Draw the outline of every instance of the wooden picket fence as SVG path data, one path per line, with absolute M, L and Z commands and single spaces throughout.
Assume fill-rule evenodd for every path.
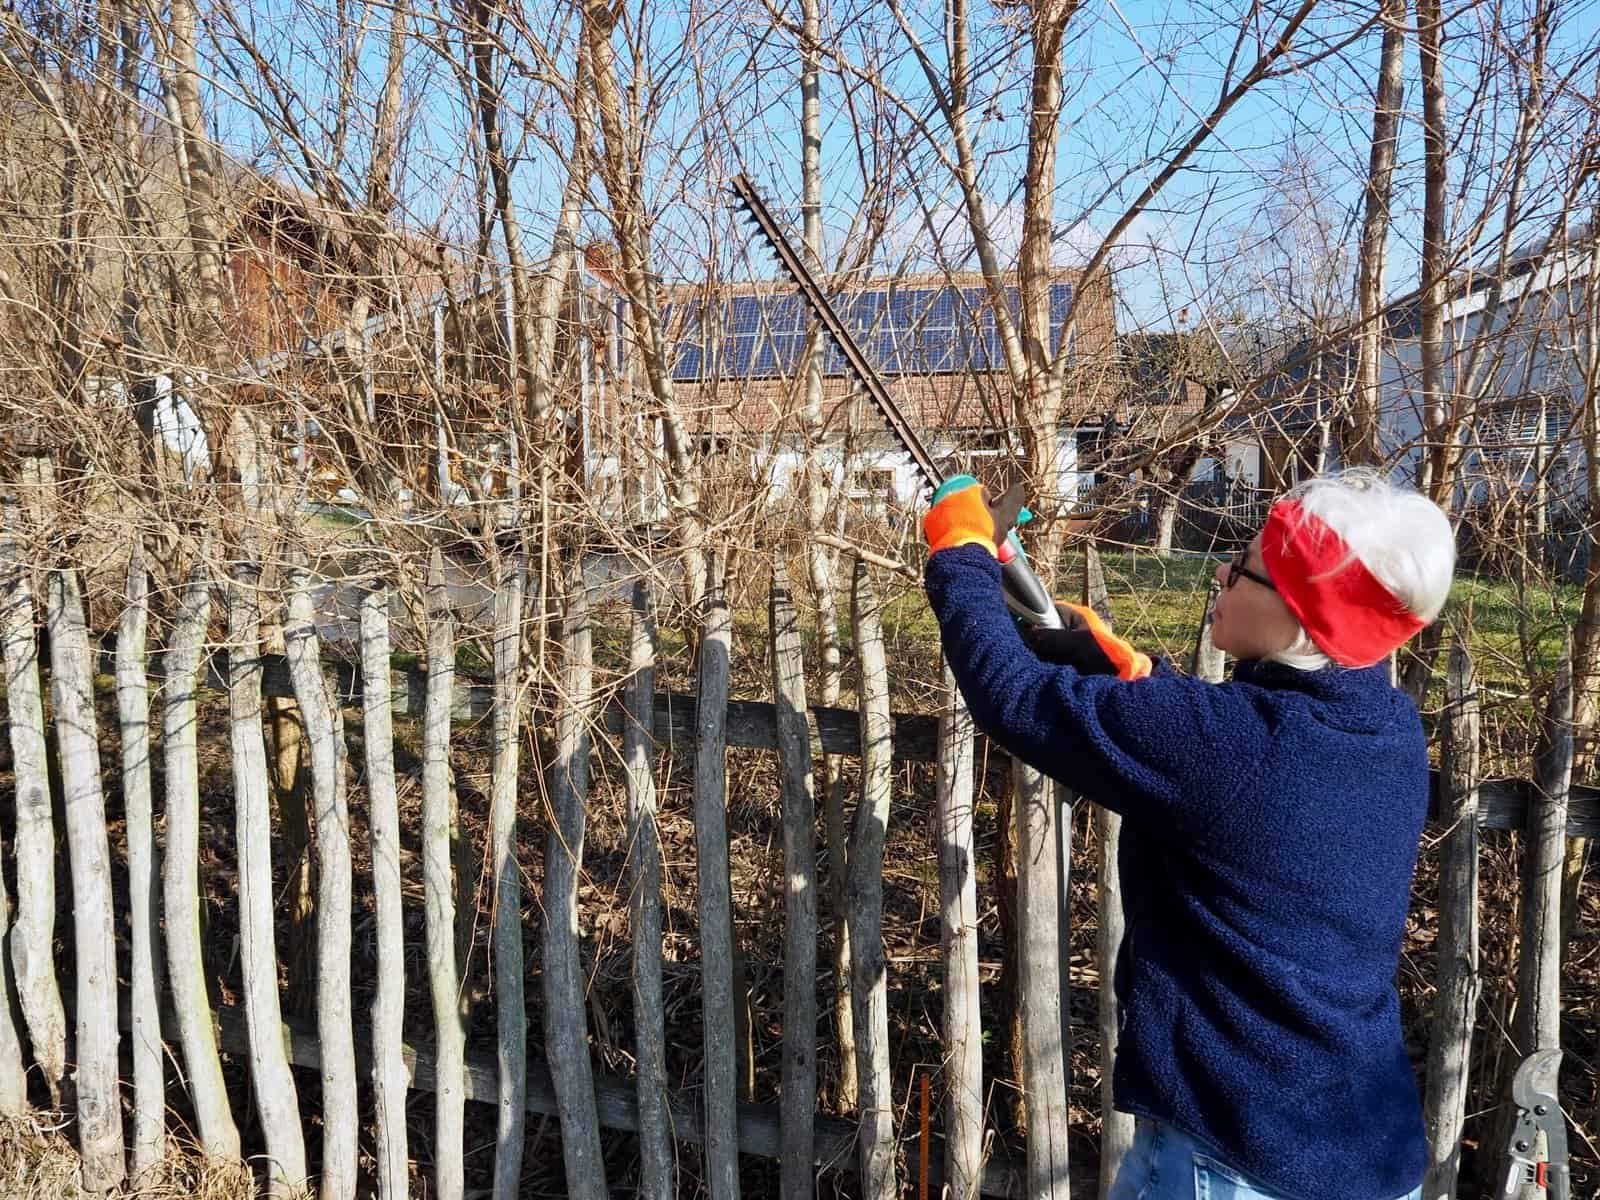
M 85 1188 L 147 1183 L 161 1170 L 168 1120 L 166 1055 L 178 1063 L 200 1146 L 223 1159 L 241 1155 L 240 1116 L 230 1109 L 220 1052 L 245 1057 L 265 1156 L 257 1166 L 271 1196 L 295 1195 L 310 1182 L 294 1066 L 320 1074 L 321 1196 L 338 1200 L 356 1195 L 358 1124 L 375 1130 L 377 1194 L 397 1200 L 408 1191 L 407 1089 L 434 1092 L 431 1196 L 462 1198 L 465 1101 L 496 1106 L 494 1197 L 517 1196 L 528 1112 L 557 1116 L 569 1195 L 608 1196 L 602 1127 L 637 1133 L 639 1193 L 659 1200 L 676 1194 L 675 1161 L 687 1142 L 702 1146 L 701 1179 L 713 1198 L 738 1196 L 740 1153 L 779 1157 L 785 1200 L 814 1196 L 819 1169 L 855 1171 L 860 1196 L 893 1198 L 917 1176 L 953 1196 L 1067 1197 L 1066 905 L 1074 796 L 1015 764 L 1026 1162 L 992 1161 L 985 1138 L 973 825 L 974 776 L 980 745 L 953 686 L 938 715 L 892 714 L 878 598 L 860 563 L 852 583 L 858 712 L 809 706 L 797 619 L 780 569 L 770 596 L 771 701 L 729 699 L 731 613 L 714 585 L 702 616 L 696 696 L 657 691 L 653 597 L 642 582 L 632 592 L 628 682 L 616 701 L 599 699 L 583 586 L 573 586 L 560 630 L 562 684 L 545 696 L 523 686 L 524 562 L 503 558 L 496 583 L 491 681 L 457 676 L 454 622 L 437 551 L 427 573 L 425 665 L 398 671 L 391 663 L 388 586 L 373 581 L 361 601 L 357 665 L 323 659 L 306 568 L 292 564 L 284 603 L 285 657 L 262 654 L 263 597 L 250 564 L 213 579 L 199 553 L 152 671 L 146 634 L 151 594 L 142 550 L 133 548 L 113 653 L 130 909 L 115 912 L 93 679 L 97 664 L 76 572 L 60 561 L 39 566 L 0 532 L 0 618 L 14 794 L 15 915 L 0 886 L 0 935 L 10 932 L 0 989 L 14 989 L 23 1027 L 0 990 L 0 1113 L 23 1110 L 29 1070 L 73 1110 Z M 1453 1195 L 1478 990 L 1477 839 L 1481 828 L 1527 829 L 1517 1049 L 1555 1045 L 1559 1007 L 1559 894 L 1564 837 L 1600 834 L 1595 792 L 1572 787 L 1570 671 L 1553 693 L 1533 783 L 1481 780 L 1472 667 L 1459 640 L 1453 647 L 1435 817 L 1446 830 L 1440 896 L 1438 997 L 1425 1085 L 1434 1195 Z M 943 1165 L 902 1174 L 891 1085 L 881 871 L 894 761 L 935 762 L 943 972 Z M 782 1099 L 776 1110 L 739 1103 L 724 757 L 730 745 L 774 751 L 780 767 L 785 891 Z M 598 1078 L 591 1067 L 577 911 L 594 738 L 620 738 L 627 800 L 636 1069 L 632 1082 Z M 280 1010 L 262 698 L 292 695 L 304 715 L 317 834 L 316 1029 L 286 1026 Z M 861 767 L 846 879 L 857 1119 L 850 1123 L 817 1115 L 817 755 L 857 755 Z M 693 1102 L 669 1087 L 663 1026 L 661 857 L 656 825 L 658 751 L 692 748 L 704 1057 L 703 1093 Z M 491 719 L 490 822 L 497 1045 L 493 1061 L 467 1056 L 461 1015 L 448 756 L 453 722 Z M 243 1019 L 212 1009 L 200 948 L 197 698 L 207 688 L 227 694 L 235 803 Z M 534 717 L 556 732 L 542 888 L 544 1063 L 528 1059 L 517 824 L 518 733 Z M 435 1039 L 407 1046 L 400 1027 L 406 963 L 392 716 L 421 718 L 425 957 Z M 352 875 L 344 739 L 346 712 L 363 723 L 379 975 L 369 1020 L 351 1007 Z M 1114 814 L 1099 809 L 1099 962 L 1113 960 L 1121 929 Z M 71 865 L 73 976 L 59 978 L 52 956 L 58 835 Z M 39 628 L 50 638 L 48 679 L 65 828 L 53 826 Z M 1104 1106 L 1102 1190 L 1131 1138 L 1131 1123 Z M 1117 1024 L 1109 970 L 1099 971 L 1103 1077 L 1109 1081 Z M 154 845 L 152 731 L 159 726 L 165 803 L 163 854 Z M 1191 669 L 1217 680 L 1223 665 L 1202 627 Z M 227 643 L 208 652 L 206 636 L 220 597 Z M 130 954 L 119 973 L 115 928 L 128 928 Z M 75 989 L 75 1027 L 68 1033 L 62 988 Z M 119 1045 L 130 1051 L 132 1081 L 120 1079 Z M 358 1102 L 358 1073 L 370 1078 L 370 1107 Z M 132 1130 L 123 1129 L 123 1095 L 130 1081 Z

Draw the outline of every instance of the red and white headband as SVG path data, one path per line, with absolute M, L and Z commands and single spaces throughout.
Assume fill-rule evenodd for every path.
M 1317 647 L 1338 664 L 1353 667 L 1373 666 L 1426 625 L 1372 575 L 1339 533 L 1292 498 L 1273 504 L 1260 541 L 1265 568 L 1286 604 Z

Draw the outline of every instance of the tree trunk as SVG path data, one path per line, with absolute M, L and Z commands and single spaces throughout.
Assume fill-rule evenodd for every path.
M 207 134 L 201 96 L 202 82 L 197 51 L 198 10 L 193 0 L 175 0 L 170 6 L 170 45 L 173 58 L 171 89 L 180 122 L 180 131 L 186 169 L 183 174 L 185 208 L 201 327 L 195 330 L 202 368 L 224 360 L 227 335 L 224 299 L 224 263 L 221 223 L 217 192 L 220 166 Z M 209 433 L 216 433 L 202 408 L 201 418 Z
M 485 0 L 475 0 L 466 6 L 477 111 L 492 191 L 495 215 L 500 225 L 515 314 L 506 329 L 512 357 L 508 366 L 512 379 L 520 379 L 531 402 L 538 385 L 535 381 L 537 358 L 534 333 L 533 304 L 521 229 L 512 197 L 511 162 L 505 150 L 500 127 L 502 104 L 496 76 L 495 48 L 499 39 L 490 27 L 498 15 L 493 5 Z
M 699 611 L 707 581 L 705 530 L 699 513 L 700 493 L 692 449 L 674 392 L 668 353 L 650 269 L 641 166 L 633 150 L 635 130 L 626 129 L 611 38 L 619 10 L 606 0 L 583 0 L 583 25 L 603 142 L 599 171 L 610 203 L 610 215 L 622 261 L 622 274 L 637 340 L 661 432 L 683 553 L 683 572 L 689 611 Z
M 1180 501 L 1176 490 L 1163 488 L 1157 491 L 1154 506 L 1152 547 L 1157 557 L 1170 558 L 1173 546 L 1173 538 Z
M 1424 143 L 1424 209 L 1423 213 L 1419 345 L 1425 455 L 1423 489 L 1434 501 L 1448 508 L 1452 476 L 1450 449 L 1455 437 L 1446 427 L 1446 402 L 1443 372 L 1445 306 L 1447 301 L 1449 263 L 1446 243 L 1448 137 L 1445 87 L 1441 46 L 1443 20 L 1439 0 L 1416 0 L 1417 38 L 1422 80 Z M 1431 653 L 1426 660 L 1431 670 Z
M 819 659 L 819 701 L 826 706 L 838 705 L 842 675 L 839 627 L 834 592 L 836 555 L 816 539 L 825 530 L 830 490 L 826 484 L 823 457 L 823 341 L 814 325 L 803 364 L 804 396 L 800 419 L 808 454 L 804 465 L 806 554 L 809 578 L 815 603 Z M 834 946 L 830 965 L 835 988 L 833 1019 L 839 1063 L 834 1099 L 839 1110 L 847 1113 L 856 1107 L 858 1088 L 852 1008 L 850 996 L 851 962 L 848 922 L 845 907 L 848 849 L 842 764 L 839 756 L 825 755 L 822 763 L 823 819 L 827 865 L 827 905 Z M 801 0 L 801 155 L 803 250 L 808 268 L 819 275 L 823 268 L 822 184 L 820 95 L 821 11 L 819 0 Z
M 1366 200 L 1357 266 L 1358 325 L 1353 390 L 1343 438 L 1343 460 L 1348 466 L 1380 462 L 1379 425 L 1383 286 L 1398 131 L 1403 93 L 1403 69 L 1406 11 L 1405 0 L 1379 0 L 1384 31 L 1376 92 L 1366 188 Z
M 1022 236 L 1018 259 L 1020 326 L 1023 378 L 1014 381 L 1018 398 L 1018 421 L 1032 493 L 1038 503 L 1055 509 L 1061 493 L 1059 444 L 1064 392 L 1062 377 L 1052 366 L 1050 296 L 1057 156 L 1062 98 L 1061 54 L 1068 26 L 1079 5 L 1076 0 L 1031 5 L 1031 89 L 1023 195 Z M 1044 522 L 1034 555 L 1034 569 L 1047 588 L 1053 582 L 1064 539 L 1065 525 L 1049 521 Z M 1068 332 L 1063 330 L 1063 363 Z

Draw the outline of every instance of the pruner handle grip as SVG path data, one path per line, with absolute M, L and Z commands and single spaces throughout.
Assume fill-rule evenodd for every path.
M 1062 623 L 1054 601 L 1032 569 L 1013 529 L 997 548 L 997 556 L 1001 564 L 1004 598 L 1009 609 L 1024 622 L 1042 628 L 1060 628 Z

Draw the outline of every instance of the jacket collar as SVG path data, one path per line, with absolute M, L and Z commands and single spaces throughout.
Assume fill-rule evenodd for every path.
M 1336 704 L 1369 704 L 1395 692 L 1390 682 L 1387 661 L 1370 667 L 1354 668 L 1332 665 L 1313 671 L 1305 671 L 1279 663 L 1263 660 L 1240 660 L 1234 668 L 1233 682 L 1269 689 L 1300 692 L 1327 703 Z

